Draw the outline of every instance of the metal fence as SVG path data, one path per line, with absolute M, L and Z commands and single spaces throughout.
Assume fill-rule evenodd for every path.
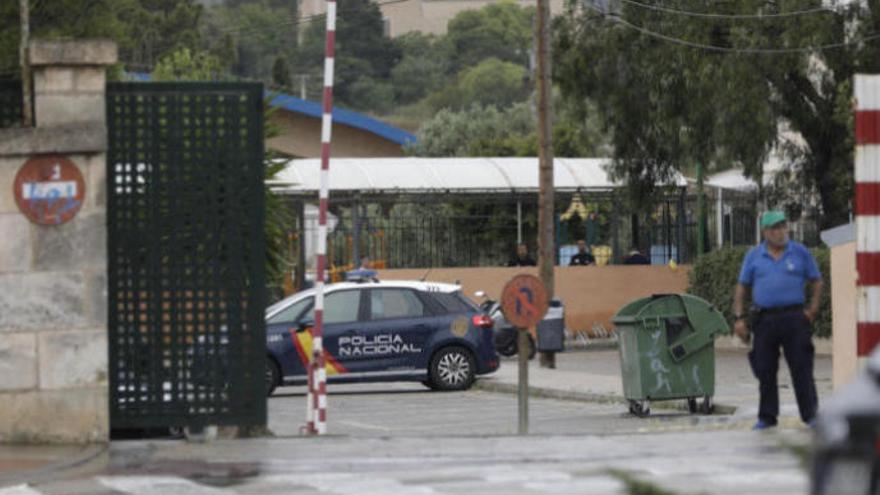
M 510 196 L 497 198 L 425 197 L 418 201 L 408 198 L 365 198 L 357 202 L 347 200 L 336 201 L 333 211 L 337 223 L 329 235 L 328 253 L 331 266 L 340 270 L 354 266 L 361 256 L 368 256 L 380 268 L 414 268 L 503 265 L 510 259 L 519 240 L 527 244 L 531 253 L 536 252 L 537 220 L 537 197 L 533 195 Z M 649 257 L 653 264 L 665 264 L 672 260 L 682 264 L 692 262 L 696 255 L 699 216 L 696 193 L 680 189 L 658 197 L 647 207 L 633 208 L 622 194 L 609 191 L 578 194 L 556 194 L 556 251 L 559 264 L 566 265 L 578 239 L 585 239 L 600 262 L 619 263 L 634 249 Z M 756 194 L 725 191 L 721 196 L 711 190 L 706 193 L 704 250 L 713 250 L 723 246 L 756 244 L 759 233 L 757 229 L 758 204 Z M 793 226 L 793 237 L 810 245 L 819 243 L 814 222 L 803 221 Z M 297 227 L 304 235 L 298 249 L 304 250 L 306 261 L 310 258 L 310 244 L 316 242 L 316 224 L 306 221 Z

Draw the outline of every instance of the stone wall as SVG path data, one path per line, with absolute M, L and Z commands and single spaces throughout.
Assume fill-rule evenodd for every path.
M 106 132 L 104 91 L 106 66 L 116 62 L 116 45 L 106 41 L 74 41 L 56 42 L 34 41 L 29 48 L 34 70 L 35 128 L 0 129 L 0 405 L 0 442 L 83 443 L 109 440 L 107 359 L 106 198 L 105 170 Z M 83 175 L 86 189 L 81 209 L 71 221 L 60 225 L 41 225 L 30 221 L 19 209 L 13 197 L 13 180 L 20 167 L 30 158 L 47 154 L 63 155 L 73 162 Z

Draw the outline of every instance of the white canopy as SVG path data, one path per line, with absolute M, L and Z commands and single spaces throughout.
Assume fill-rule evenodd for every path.
M 461 193 L 492 192 L 534 192 L 538 190 L 538 158 L 423 158 L 407 157 L 403 158 L 334 158 L 331 162 L 329 181 L 331 192 L 394 193 L 456 192 Z M 570 158 L 556 158 L 554 162 L 554 182 L 556 190 L 608 190 L 623 185 L 611 181 L 606 170 L 610 159 Z M 273 182 L 277 191 L 290 194 L 316 193 L 319 189 L 320 159 L 295 159 L 289 161 L 286 167 Z M 686 180 L 680 176 L 675 180 L 675 185 L 686 186 Z

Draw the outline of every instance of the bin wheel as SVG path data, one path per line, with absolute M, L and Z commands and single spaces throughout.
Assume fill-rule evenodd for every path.
M 690 414 L 696 414 L 698 411 L 698 403 L 696 398 L 688 398 L 687 400 L 687 404 L 688 410 Z
M 700 413 L 707 415 L 710 415 L 714 413 L 715 408 L 712 396 L 705 396 L 700 406 Z
M 629 412 L 634 415 L 641 418 L 646 417 L 650 415 L 650 402 L 646 400 L 645 401 L 631 400 L 629 402 Z

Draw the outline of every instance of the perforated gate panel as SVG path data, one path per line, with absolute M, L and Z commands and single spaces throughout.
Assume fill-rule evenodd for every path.
M 211 425 L 261 425 L 266 423 L 264 377 L 266 349 L 265 332 L 264 218 L 262 88 L 259 84 L 117 83 L 108 84 L 107 103 L 109 143 L 107 162 L 108 220 L 108 284 L 111 429 Z
M 22 95 L 22 85 L 20 81 L 8 80 L 0 80 L 0 128 L 21 125 L 22 121 L 22 110 L 23 106 Z

